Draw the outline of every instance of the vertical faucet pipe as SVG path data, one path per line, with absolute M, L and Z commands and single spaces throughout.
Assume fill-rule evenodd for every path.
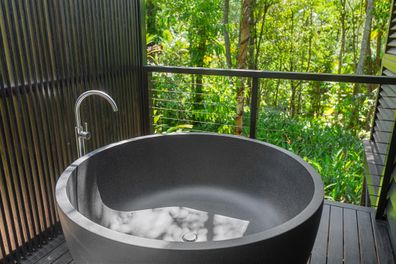
M 81 94 L 77 99 L 75 105 L 75 112 L 76 126 L 75 128 L 78 157 L 84 156 L 86 152 L 85 141 L 86 140 L 90 139 L 90 134 L 87 127 L 87 123 L 85 123 L 84 127 L 82 126 L 81 121 L 81 115 L 80 108 L 83 101 L 88 97 L 92 95 L 96 95 L 101 97 L 107 100 L 107 102 L 111 105 L 114 112 L 118 112 L 118 108 L 116 102 L 109 95 L 102 91 L 96 90 L 90 90 Z

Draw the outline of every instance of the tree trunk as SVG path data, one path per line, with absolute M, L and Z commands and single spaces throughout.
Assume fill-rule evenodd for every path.
M 357 63 L 357 48 L 358 42 L 357 37 L 358 39 L 358 32 L 357 34 L 358 29 L 357 25 L 356 27 L 357 19 L 353 13 L 352 16 L 352 41 L 353 59 L 354 69 L 356 73 Z
M 360 75 L 365 73 L 364 72 L 364 67 L 366 66 L 368 50 L 370 46 L 369 41 L 370 43 L 370 38 L 372 25 L 373 11 L 373 4 L 374 0 L 367 0 L 367 3 L 366 16 L 361 47 L 359 59 L 356 70 L 356 74 Z
M 375 65 L 376 65 L 375 69 L 375 73 L 376 73 L 380 70 L 381 66 L 381 57 L 382 39 L 382 32 L 383 31 L 379 30 L 377 35 L 376 42 L 376 61 Z
M 201 75 L 197 75 L 195 80 L 194 99 L 194 107 L 193 107 L 195 110 L 202 109 L 203 105 L 202 106 L 203 100 L 203 82 L 202 84 L 203 76 Z M 196 53 L 197 58 L 195 66 L 198 67 L 204 67 L 204 59 L 206 52 L 207 47 L 206 43 L 207 39 L 206 34 L 202 34 L 200 40 L 198 47 L 197 54 Z
M 229 12 L 230 0 L 224 0 L 223 13 L 223 32 L 225 45 L 226 55 L 227 68 L 232 68 L 231 51 L 231 47 L 229 34 L 228 30 L 229 24 Z
M 278 107 L 279 87 L 280 89 L 281 80 L 279 79 L 278 78 L 276 87 L 275 92 L 275 99 L 273 105 L 274 107 Z M 281 58 L 279 60 L 279 64 L 278 71 L 282 71 L 283 60 L 282 59 L 281 52 L 279 49 L 279 56 L 277 57 Z
M 361 44 L 361 48 L 360 52 L 359 59 L 356 69 L 356 75 L 363 75 L 365 72 L 365 67 L 367 64 L 367 59 L 369 52 L 372 23 L 374 3 L 374 0 L 367 0 L 366 15 L 362 41 Z M 360 107 L 361 102 L 357 98 L 361 88 L 359 84 L 355 84 L 353 91 L 353 96 L 355 103 L 353 106 L 349 126 L 351 128 L 355 127 L 358 121 L 358 115 Z
M 311 113 L 310 113 L 313 117 L 317 117 L 320 115 L 321 109 L 321 102 L 322 100 L 321 95 L 321 91 L 320 82 L 313 82 L 312 86 L 311 99 L 311 108 L 312 106 Z
M 342 8 L 340 11 L 341 27 L 341 43 L 339 52 L 338 57 L 338 67 L 337 72 L 338 74 L 342 74 L 343 59 L 345 50 L 346 36 L 346 8 L 346 0 L 340 0 L 340 1 Z M 342 95 L 343 89 L 341 85 L 340 86 L 339 90 L 338 88 L 337 97 L 337 105 L 340 105 L 342 100 Z M 337 118 L 339 114 L 339 108 L 336 108 L 335 115 Z
M 237 61 L 239 69 L 246 69 L 248 61 L 248 52 L 250 37 L 250 28 L 249 17 L 251 13 L 250 11 L 251 5 L 251 0 L 243 0 L 241 12 L 240 35 L 239 51 Z M 246 81 L 245 79 L 241 79 L 240 84 L 237 90 L 236 101 L 236 114 L 235 123 L 236 127 L 235 132 L 236 135 L 241 135 L 243 129 L 244 97 L 245 93 Z
M 278 102 L 279 92 L 280 84 L 281 82 L 279 78 L 277 81 L 275 92 L 275 98 L 273 104 L 274 107 L 278 107 Z
M 308 42 L 308 52 L 307 63 L 306 72 L 309 72 L 310 70 L 312 58 L 312 52 L 313 44 L 312 42 L 314 35 L 312 27 L 313 25 L 313 9 L 311 6 L 310 11 L 310 15 L 308 21 L 308 23 L 310 30 Z
M 256 64 L 257 66 L 260 53 L 260 49 L 262 41 L 263 41 L 264 33 L 265 20 L 266 20 L 267 13 L 272 3 L 265 3 L 263 12 L 261 24 L 260 31 L 258 38 L 256 49 L 255 60 L 255 66 Z
M 291 95 L 290 104 L 290 111 L 291 117 L 294 117 L 295 115 L 295 105 L 296 91 L 296 87 L 294 83 L 294 81 L 290 81 L 291 93 L 292 91 Z
M 289 109 L 290 107 L 290 113 L 293 118 L 295 114 L 295 106 L 296 86 L 294 82 L 295 81 L 290 81 L 291 95 L 290 104 Z M 293 55 L 295 51 L 294 48 L 294 42 L 292 41 L 290 42 L 289 53 L 289 58 L 290 68 L 290 72 L 293 72 L 294 70 L 294 60 Z M 290 35 L 293 39 L 294 33 L 294 12 L 292 12 L 291 15 L 291 22 Z
M 250 36 L 249 40 L 248 59 L 248 69 L 257 69 L 257 66 L 255 62 L 255 48 L 256 34 L 256 20 L 254 15 L 254 11 L 256 2 L 256 0 L 251 0 L 251 3 L 249 15 L 249 20 Z
M 344 52 L 345 48 L 346 34 L 346 25 L 345 21 L 346 17 L 346 0 L 340 0 L 342 6 L 342 10 L 340 11 L 341 27 L 341 44 L 339 54 L 339 61 L 337 74 L 342 74 L 342 69 Z
M 297 115 L 299 115 L 302 111 L 301 112 L 302 106 L 302 86 L 301 84 L 299 91 L 298 89 L 298 94 L 297 109 Z

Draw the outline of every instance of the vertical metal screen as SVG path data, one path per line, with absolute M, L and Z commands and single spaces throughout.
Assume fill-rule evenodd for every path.
M 98 89 L 109 93 L 118 104 L 120 111 L 116 114 L 101 98 L 89 98 L 82 107 L 82 120 L 88 122 L 93 138 L 87 143 L 88 149 L 94 149 L 109 143 L 146 133 L 148 129 L 144 116 L 149 116 L 145 112 L 148 107 L 142 80 L 143 47 L 141 35 L 140 4 L 139 0 L 26 0 L 22 1 L 10 0 L 0 0 L 0 189 L 0 262 L 16 262 L 54 237 L 60 232 L 54 196 L 54 190 L 57 178 L 61 173 L 76 157 L 76 149 L 74 135 L 74 103 L 79 94 L 88 89 Z

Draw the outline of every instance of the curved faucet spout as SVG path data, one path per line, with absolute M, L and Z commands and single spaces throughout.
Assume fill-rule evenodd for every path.
M 81 117 L 80 108 L 83 101 L 88 97 L 92 95 L 96 95 L 101 97 L 107 100 L 107 102 L 111 105 L 114 112 L 118 112 L 118 107 L 115 101 L 109 95 L 102 91 L 96 90 L 90 90 L 81 94 L 77 99 L 75 105 L 75 111 L 76 125 L 75 129 L 76 133 L 76 139 L 77 145 L 78 157 L 85 155 L 85 140 L 87 140 L 90 138 L 90 134 L 88 131 L 87 123 L 85 123 L 84 127 L 82 126 L 81 121 Z
M 118 107 L 116 103 L 113 99 L 113 98 L 109 96 L 109 95 L 102 91 L 96 90 L 90 90 L 81 94 L 77 99 L 75 105 L 75 109 L 76 125 L 77 127 L 81 127 L 80 107 L 83 101 L 88 97 L 92 95 L 97 95 L 107 100 L 112 107 L 114 112 L 116 112 L 118 111 Z

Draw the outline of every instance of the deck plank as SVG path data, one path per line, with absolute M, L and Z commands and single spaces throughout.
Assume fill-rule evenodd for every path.
M 359 236 L 360 251 L 361 255 L 361 264 L 369 264 L 378 263 L 375 246 L 373 230 L 371 224 L 371 216 L 368 212 L 357 211 L 358 222 Z
M 42 264 L 52 264 L 59 258 L 66 253 L 68 253 L 67 243 L 64 243 L 62 244 L 51 252 L 51 253 L 44 258 L 38 261 L 37 263 Z
M 374 210 L 370 208 L 340 203 L 326 201 L 323 208 L 322 217 L 317 235 L 310 259 L 308 263 L 313 264 L 329 264 L 336 263 L 353 264 L 357 263 L 382 264 L 391 264 L 396 263 L 393 254 L 387 228 L 387 222 L 375 220 L 374 215 Z M 64 237 L 60 235 L 45 246 L 22 261 L 22 264 L 72 264 L 73 260 L 65 242 Z
M 65 253 L 53 262 L 51 263 L 56 264 L 69 264 L 73 262 L 72 256 L 71 255 L 69 251 L 66 251 Z
M 335 206 L 330 207 L 330 219 L 329 234 L 327 260 L 328 264 L 343 264 L 343 208 Z
M 330 207 L 328 204 L 325 204 L 323 208 L 322 216 L 318 232 L 312 252 L 311 257 L 310 263 L 326 263 L 327 250 L 328 236 L 329 225 Z
M 360 263 L 360 258 L 359 239 L 358 234 L 357 215 L 356 210 L 345 208 L 343 217 L 344 223 L 344 263 Z
M 65 244 L 65 241 L 63 235 L 60 235 L 54 239 L 47 244 L 42 246 L 42 248 L 41 248 L 35 252 L 24 261 L 22 262 L 25 264 L 32 264 L 37 263 L 37 262 L 51 254 L 52 251 L 63 244 Z

